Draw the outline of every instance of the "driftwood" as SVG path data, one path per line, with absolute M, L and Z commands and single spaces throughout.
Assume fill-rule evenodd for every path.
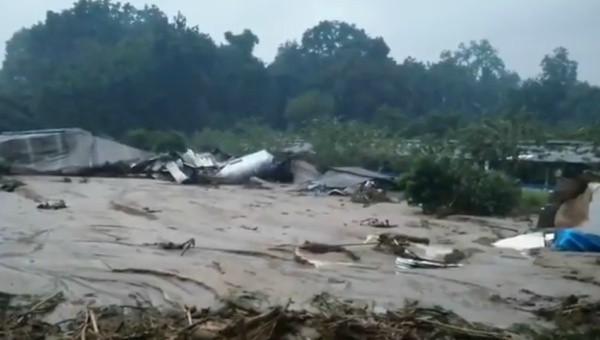
M 461 339 L 482 339 L 503 340 L 523 338 L 512 331 L 470 322 L 453 312 L 436 307 L 428 308 L 409 302 L 402 308 L 381 313 L 375 313 L 370 309 L 344 303 L 327 294 L 320 294 L 312 300 L 313 311 L 291 310 L 286 306 L 276 306 L 260 311 L 250 307 L 241 307 L 239 303 L 226 303 L 223 308 L 213 310 L 184 307 L 185 313 L 162 312 L 157 309 L 131 306 L 116 306 L 97 308 L 82 308 L 80 314 L 73 319 L 51 324 L 43 321 L 44 315 L 55 309 L 62 300 L 54 296 L 28 306 L 13 306 L 9 304 L 0 315 L 0 337 L 19 339 L 68 338 L 75 339 L 228 339 L 293 339 L 309 329 L 312 338 L 327 339 L 411 339 L 415 340 L 436 339 L 456 340 Z M 595 339 L 600 331 L 600 303 L 585 303 L 572 299 L 538 314 L 552 322 L 562 321 L 558 326 L 545 329 L 527 329 L 527 333 L 518 333 L 534 339 Z
M 182 256 L 191 248 L 195 247 L 195 240 L 196 239 L 192 238 L 182 243 L 176 243 L 168 241 L 169 242 L 162 242 L 149 244 L 145 244 L 143 245 L 150 246 L 157 246 L 162 249 L 165 250 L 182 250 L 181 255 Z
M 339 245 L 335 245 L 320 243 L 314 243 L 309 241 L 305 241 L 305 243 L 299 246 L 298 249 L 302 250 L 316 254 L 322 254 L 334 252 L 347 254 L 346 255 L 354 261 L 359 261 L 360 257 L 354 253 Z
M 411 243 L 416 243 L 420 244 L 429 245 L 431 240 L 427 239 L 429 238 L 412 236 L 404 234 L 396 233 L 383 233 L 379 235 L 378 240 L 380 244 L 389 244 L 387 243 L 403 244 L 408 242 Z

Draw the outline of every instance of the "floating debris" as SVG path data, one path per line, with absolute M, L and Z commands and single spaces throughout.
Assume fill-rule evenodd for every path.
M 398 226 L 399 225 L 391 225 L 387 219 L 383 221 L 381 221 L 376 218 L 369 218 L 362 220 L 360 223 L 361 226 L 368 226 L 376 228 L 394 228 Z
M 355 203 L 361 203 L 365 208 L 375 203 L 386 202 L 391 202 L 391 199 L 387 196 L 387 192 L 384 189 L 375 187 L 375 181 L 368 181 L 367 183 L 361 184 L 357 190 L 353 193 L 351 197 L 351 201 Z
M 182 256 L 191 248 L 195 247 L 195 240 L 196 239 L 192 238 L 182 243 L 176 243 L 168 241 L 169 242 L 161 242 L 149 244 L 145 244 L 143 245 L 150 246 L 157 246 L 162 249 L 165 250 L 182 250 L 181 254 L 180 255 Z
M 298 245 L 298 249 L 313 253 L 314 254 L 324 254 L 333 252 L 342 253 L 346 254 L 348 257 L 354 261 L 359 261 L 360 257 L 351 251 L 348 250 L 344 247 L 340 245 L 335 245 L 320 243 L 316 243 L 308 241 L 305 241 L 305 243 L 299 246 Z
M 11 192 L 13 192 L 18 188 L 25 185 L 25 183 L 19 180 L 11 178 L 1 178 L 0 176 L 0 191 Z
M 461 267 L 461 264 L 453 263 L 447 263 L 417 258 L 413 258 L 397 257 L 395 263 L 396 267 L 400 269 L 422 268 L 423 269 L 444 268 Z
M 58 200 L 48 200 L 41 203 L 37 206 L 38 209 L 49 210 L 56 210 L 68 208 L 64 200 L 60 199 Z

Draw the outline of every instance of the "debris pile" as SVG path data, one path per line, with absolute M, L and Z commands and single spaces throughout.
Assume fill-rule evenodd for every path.
M 42 318 L 56 308 L 62 302 L 62 294 L 25 306 L 15 307 L 7 303 L 3 305 L 0 315 L 0 338 L 67 338 L 174 339 L 389 339 L 430 339 L 434 338 L 445 339 L 511 339 L 512 334 L 508 331 L 471 323 L 451 312 L 438 308 L 424 308 L 412 303 L 407 304 L 404 308 L 379 314 L 366 308 L 343 303 L 326 294 L 317 295 L 311 302 L 310 310 L 292 311 L 286 306 L 277 306 L 262 312 L 242 305 L 233 300 L 224 300 L 224 307 L 216 310 L 187 307 L 173 311 L 162 311 L 152 308 L 115 306 L 85 309 L 76 318 L 56 324 L 45 323 Z
M 430 240 L 427 238 L 387 232 L 376 235 L 368 235 L 363 244 L 373 244 L 370 242 L 375 242 L 374 250 L 397 256 L 395 263 L 396 267 L 400 269 L 419 268 L 450 268 L 462 266 L 458 262 L 466 258 L 466 255 L 457 249 L 440 249 L 430 245 Z
M 556 329 L 552 331 L 553 335 L 557 334 L 564 335 L 570 335 L 572 339 L 596 339 L 600 338 L 600 301 L 594 302 L 582 302 L 578 297 L 571 295 L 555 306 L 548 308 L 539 309 L 534 313 L 538 316 L 556 325 Z M 551 339 L 556 337 L 547 337 Z
M 278 161 L 269 151 L 263 150 L 237 158 L 219 159 L 219 154 L 209 153 L 197 153 L 189 149 L 184 153 L 171 153 L 154 156 L 131 165 L 131 174 L 145 174 L 147 177 L 169 179 L 181 184 L 241 184 L 248 183 L 252 178 L 254 183 L 259 183 L 263 186 L 268 186 L 263 182 L 259 179 L 268 180 L 277 177 L 280 172 L 288 170 L 283 167 L 285 161 Z
M 360 184 L 357 190 L 352 193 L 351 202 L 363 204 L 364 207 L 367 207 L 372 204 L 382 202 L 391 202 L 391 199 L 387 195 L 387 193 L 385 189 L 375 187 L 375 182 L 370 180 L 366 182 L 361 184 Z

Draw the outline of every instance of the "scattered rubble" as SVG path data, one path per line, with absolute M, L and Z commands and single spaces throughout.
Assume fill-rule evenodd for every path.
M 385 191 L 394 187 L 393 176 L 388 175 L 356 167 L 332 167 L 323 175 L 311 164 L 301 158 L 315 153 L 310 144 L 304 143 L 281 149 L 274 154 L 266 150 L 261 150 L 239 157 L 234 157 L 216 149 L 200 153 L 190 149 L 182 153 L 176 152 L 157 154 L 136 149 L 105 138 L 101 138 L 81 129 L 53 129 L 47 130 L 8 132 L 0 134 L 0 157 L 7 166 L 7 172 L 14 174 L 40 174 L 66 176 L 140 176 L 171 181 L 181 184 L 200 184 L 207 185 L 230 184 L 245 184 L 248 188 L 270 189 L 274 187 L 273 183 L 292 183 L 298 186 L 299 190 L 320 194 L 350 196 L 352 201 L 368 205 L 378 202 L 391 202 Z M 70 183 L 74 180 L 69 177 L 62 177 L 63 183 Z M 45 145 L 45 148 L 32 148 L 27 145 Z M 89 177 L 83 177 L 79 183 L 86 183 Z
M 599 318 L 600 303 L 581 304 L 572 299 L 554 308 L 539 310 L 537 315 L 554 323 L 554 328 L 534 329 L 526 325 L 517 325 L 504 329 L 469 322 L 452 312 L 438 307 L 427 308 L 408 301 L 403 308 L 382 312 L 350 302 L 342 302 L 326 293 L 315 296 L 310 303 L 310 310 L 293 310 L 286 306 L 279 306 L 258 310 L 234 299 L 223 299 L 221 308 L 210 309 L 182 306 L 181 310 L 167 310 L 130 306 L 113 306 L 83 309 L 75 318 L 55 324 L 45 322 L 43 317 L 53 311 L 63 301 L 62 294 L 58 293 L 50 297 L 24 305 L 11 305 L 12 296 L 8 296 L 0 314 L 0 338 L 64 338 L 159 339 L 380 339 L 446 339 L 450 340 L 471 339 L 505 340 L 514 339 L 595 339 L 600 333 Z

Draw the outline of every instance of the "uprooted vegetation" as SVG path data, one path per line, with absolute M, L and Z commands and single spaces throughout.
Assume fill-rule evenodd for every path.
M 557 328 L 538 330 L 522 325 L 516 325 L 506 330 L 469 322 L 454 313 L 438 307 L 426 308 L 410 301 L 402 309 L 377 313 L 370 308 L 344 303 L 325 293 L 315 296 L 311 302 L 311 311 L 292 310 L 287 306 L 277 306 L 262 312 L 234 300 L 223 300 L 223 307 L 214 310 L 183 306 L 180 310 L 163 311 L 153 308 L 126 306 L 113 306 L 85 309 L 74 318 L 55 324 L 50 324 L 42 320 L 43 316 L 53 311 L 64 299 L 61 293 L 28 305 L 14 306 L 9 302 L 14 296 L 3 295 L 0 306 L 0 335 L 4 338 L 66 338 L 97 339 L 102 338 L 127 339 L 354 339 L 596 339 L 600 332 L 600 304 L 583 304 L 567 300 L 555 308 L 537 311 L 538 315 L 556 323 Z

